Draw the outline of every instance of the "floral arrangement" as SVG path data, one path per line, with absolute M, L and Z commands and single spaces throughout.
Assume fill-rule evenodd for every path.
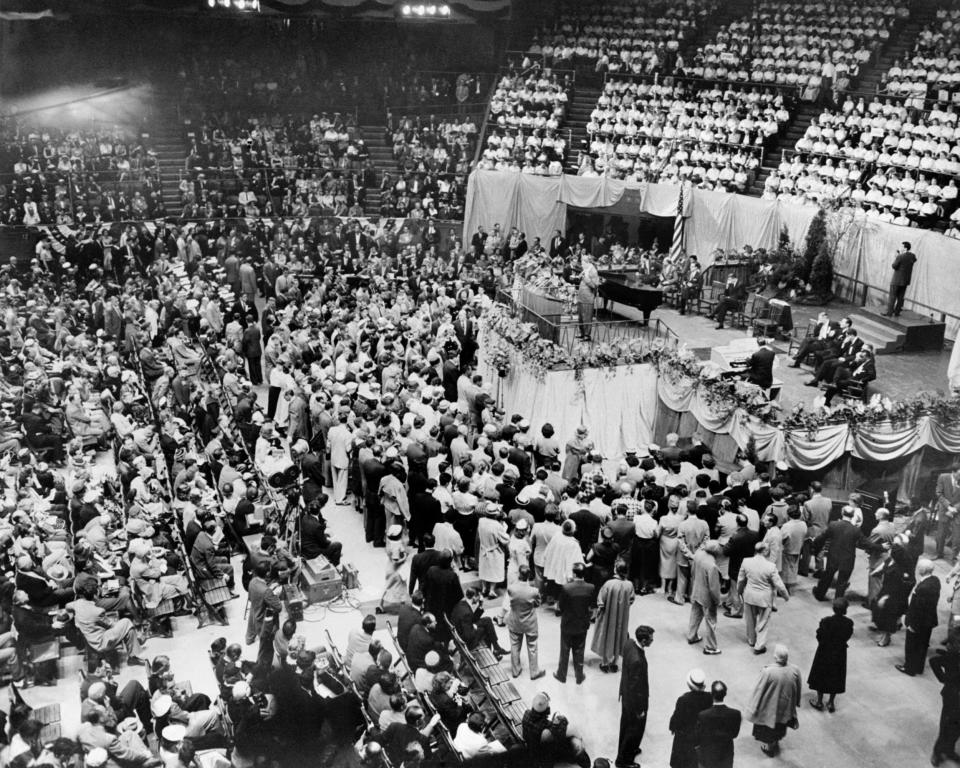
M 575 304 L 577 290 L 574 286 L 551 272 L 548 266 L 543 269 L 539 270 L 525 281 L 529 286 L 549 297 L 569 305 Z
M 895 424 L 910 424 L 925 416 L 930 416 L 945 424 L 960 423 L 960 396 L 943 394 L 937 391 L 922 391 L 913 396 L 897 401 L 877 393 L 866 403 L 848 403 L 832 408 L 822 405 L 812 407 L 799 403 L 782 423 L 788 429 L 804 430 L 812 436 L 823 426 L 846 423 L 852 430 L 884 423 Z
M 877 393 L 868 403 L 844 404 L 833 408 L 798 404 L 787 414 L 783 414 L 778 403 L 769 401 L 761 388 L 738 378 L 718 378 L 714 370 L 691 352 L 659 339 L 623 339 L 599 345 L 580 344 L 571 352 L 540 335 L 536 325 L 521 320 L 504 305 L 494 304 L 486 313 L 487 326 L 496 334 L 490 341 L 490 362 L 499 370 L 510 370 L 512 357 L 511 350 L 542 379 L 549 370 L 573 369 L 580 379 L 583 370 L 591 368 L 611 370 L 617 366 L 649 362 L 656 366 L 658 373 L 674 386 L 694 387 L 703 401 L 721 418 L 739 408 L 767 425 L 779 425 L 792 430 L 804 430 L 813 435 L 823 426 L 847 423 L 852 430 L 884 423 L 911 423 L 923 416 L 933 416 L 943 423 L 960 424 L 960 395 L 948 395 L 935 391 L 923 391 L 903 400 L 894 401 Z

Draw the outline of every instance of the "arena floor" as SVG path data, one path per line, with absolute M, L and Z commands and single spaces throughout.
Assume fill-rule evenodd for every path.
M 897 634 L 888 648 L 877 648 L 875 634 L 868 631 L 869 612 L 856 600 L 849 611 L 857 627 L 849 650 L 847 693 L 838 698 L 838 711 L 832 715 L 810 709 L 804 692 L 799 731 L 789 731 L 776 764 L 796 768 L 836 768 L 840 766 L 917 766 L 926 764 L 936 734 L 940 708 L 939 686 L 929 670 L 922 677 L 906 678 L 893 668 L 902 661 L 903 633 Z M 684 638 L 689 610 L 668 603 L 661 592 L 637 598 L 632 610 L 632 625 L 649 624 L 656 629 L 655 641 L 648 651 L 651 690 L 650 711 L 640 762 L 645 766 L 667 767 L 672 741 L 667 725 L 676 699 L 684 690 L 684 680 L 690 668 L 702 667 L 709 681 L 720 678 L 729 685 L 728 705 L 743 709 L 761 666 L 772 662 L 771 653 L 758 658 L 745 643 L 743 621 L 720 618 L 718 635 L 722 656 L 704 657 L 699 646 L 688 646 Z M 592 757 L 615 757 L 619 718 L 618 675 L 599 672 L 599 659 L 588 652 L 586 682 L 577 687 L 571 674 L 564 686 L 549 675 L 534 683 L 525 675 L 515 683 L 527 699 L 539 689 L 550 693 L 554 710 L 564 713 L 583 736 Z M 229 626 L 198 629 L 195 617 L 176 618 L 174 639 L 150 639 L 143 655 L 170 654 L 177 680 L 191 680 L 195 691 L 214 693 L 216 683 L 205 653 L 213 639 L 223 635 L 230 641 L 243 642 L 245 600 L 242 596 L 228 605 Z M 379 598 L 387 563 L 385 553 L 364 543 L 360 516 L 345 506 L 326 510 L 331 533 L 344 543 L 344 560 L 358 566 L 362 586 L 349 594 L 350 603 L 368 605 Z M 812 580 L 804 578 L 792 601 L 781 605 L 772 622 L 771 643 L 786 642 L 805 679 L 816 646 L 815 631 L 819 619 L 829 613 L 829 603 L 817 603 L 811 595 Z M 63 658 L 59 684 L 53 688 L 29 688 L 23 695 L 34 706 L 60 701 L 65 735 L 72 735 L 79 720 L 79 655 Z M 342 604 L 309 607 L 300 629 L 311 644 L 324 643 L 326 629 L 341 648 L 350 630 L 359 625 L 363 612 Z M 540 664 L 551 673 L 556 667 L 559 648 L 559 621 L 551 611 L 540 611 Z M 745 768 L 770 764 L 745 723 L 736 746 L 736 765 Z M 865 562 L 862 554 L 853 578 L 851 597 L 865 590 Z M 144 667 L 122 668 L 120 679 L 135 677 L 146 683 Z M 941 610 L 942 625 L 933 634 L 934 647 L 945 637 L 946 614 Z M 946 576 L 946 563 L 938 560 L 938 576 Z M 385 631 L 379 631 L 388 648 L 392 647 Z M 499 608 L 500 601 L 490 601 L 489 609 Z M 508 643 L 505 630 L 500 630 L 503 645 Z

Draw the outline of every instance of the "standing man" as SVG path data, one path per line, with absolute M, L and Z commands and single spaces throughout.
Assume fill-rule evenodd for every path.
M 960 735 L 960 630 L 955 628 L 949 632 L 946 649 L 937 651 L 930 660 L 930 667 L 943 687 L 941 691 L 942 705 L 938 735 L 932 751 L 931 764 L 937 766 L 945 759 L 960 761 L 960 756 L 956 751 L 956 743 Z
M 774 648 L 774 663 L 763 668 L 753 692 L 746 714 L 746 719 L 754 724 L 753 733 L 754 738 L 762 743 L 762 750 L 769 758 L 779 754 L 779 743 L 785 735 L 788 727 L 797 727 L 797 708 L 800 703 L 802 690 L 802 678 L 800 670 L 796 665 L 789 663 L 789 653 L 786 646 L 779 644 Z
M 545 671 L 539 669 L 537 644 L 538 636 L 538 621 L 536 608 L 540 605 L 540 592 L 530 583 L 531 575 L 528 565 L 522 564 L 518 570 L 518 579 L 508 586 L 507 593 L 510 609 L 505 621 L 510 638 L 512 676 L 517 679 L 522 672 L 521 661 L 521 646 L 526 638 L 530 677 L 532 681 L 545 676 Z
M 807 525 L 807 537 L 800 561 L 799 575 L 807 576 L 809 572 L 809 562 L 813 547 L 814 540 L 828 528 L 832 507 L 832 501 L 822 495 L 822 484 L 818 481 L 810 482 L 810 497 L 803 505 L 802 512 L 802 519 Z M 814 568 L 813 575 L 817 577 L 821 576 L 823 565 L 823 558 L 818 554 L 814 554 Z
M 895 666 L 897 670 L 909 676 L 921 674 L 924 668 L 932 630 L 938 623 L 937 607 L 941 589 L 940 581 L 933 573 L 933 562 L 926 558 L 919 558 L 916 568 L 916 585 L 910 597 L 905 620 L 906 632 L 904 664 Z
M 648 664 L 645 655 L 645 648 L 653 644 L 654 628 L 642 624 L 635 631 L 634 642 L 629 643 L 624 647 L 623 665 L 619 691 L 621 703 L 621 713 L 618 749 L 615 765 L 619 768 L 632 768 L 636 765 L 635 758 L 640 751 L 640 746 L 645 730 L 649 698 Z
M 826 565 L 817 585 L 813 590 L 813 595 L 817 600 L 824 601 L 835 575 L 837 579 L 835 591 L 835 598 L 844 596 L 855 563 L 856 549 L 863 539 L 861 529 L 854 524 L 854 507 L 844 506 L 842 513 L 842 518 L 829 524 L 824 532 L 820 534 L 814 542 L 814 548 L 818 553 L 826 544 L 827 548 Z
M 254 305 L 258 291 L 257 278 L 255 270 L 251 262 L 246 258 L 240 265 L 238 271 L 238 275 L 240 286 L 240 292 L 248 304 Z
M 687 643 L 693 645 L 703 640 L 699 633 L 701 625 L 705 621 L 705 640 L 704 655 L 717 655 L 721 653 L 717 646 L 716 629 L 718 608 L 721 598 L 720 572 L 715 559 L 720 550 L 720 544 L 714 540 L 709 540 L 693 554 L 692 567 L 691 609 L 687 637 Z
M 683 693 L 678 699 L 669 722 L 669 728 L 673 735 L 670 763 L 671 768 L 697 768 L 698 764 L 696 749 L 696 736 L 699 713 L 713 705 L 711 694 L 705 690 L 705 675 L 702 669 L 693 669 L 688 674 L 686 683 L 689 690 Z
M 593 321 L 595 306 L 600 280 L 599 274 L 593 262 L 593 257 L 585 252 L 582 258 L 582 270 L 577 297 L 581 339 L 589 340 L 591 333 L 590 326 Z
M 558 682 L 565 683 L 570 657 L 572 651 L 575 676 L 578 685 L 584 681 L 584 655 L 587 636 L 591 621 L 591 609 L 595 587 L 584 580 L 585 565 L 581 562 L 573 565 L 571 581 L 563 585 L 560 591 L 558 606 L 561 619 L 561 639 L 559 665 L 554 677 Z
M 262 356 L 261 333 L 260 327 L 255 321 L 252 315 L 248 314 L 246 318 L 246 327 L 242 333 L 241 349 L 248 365 L 250 381 L 254 385 L 260 385 L 263 381 L 261 360 Z
M 737 589 L 742 598 L 744 607 L 747 641 L 754 648 L 753 652 L 758 655 L 766 652 L 766 642 L 769 622 L 773 609 L 776 595 L 779 594 L 785 601 L 789 601 L 789 594 L 778 572 L 775 564 L 768 559 L 771 550 L 766 542 L 759 542 L 755 548 L 756 555 L 743 561 L 739 573 Z
M 911 252 L 911 243 L 904 241 L 902 245 L 902 249 L 898 251 L 892 266 L 893 274 L 891 278 L 888 305 L 884 316 L 899 316 L 902 311 L 906 290 L 911 281 L 913 267 L 918 258 Z
M 942 558 L 945 545 L 948 537 L 950 538 L 951 548 L 955 557 L 960 550 L 960 492 L 960 466 L 951 473 L 942 473 L 938 478 L 936 486 L 936 503 L 938 522 L 936 537 L 936 550 L 935 559 Z
M 334 423 L 328 433 L 328 440 L 330 447 L 330 459 L 333 478 L 333 489 L 334 503 L 338 505 L 345 505 L 348 488 L 348 482 L 351 446 L 353 435 L 348 426 L 342 422 L 342 417 L 336 414 L 333 418 Z
M 733 768 L 734 748 L 733 742 L 739 734 L 742 720 L 742 716 L 739 710 L 727 706 L 723 703 L 727 692 L 727 687 L 722 681 L 718 680 L 711 685 L 712 706 L 699 714 L 696 740 L 699 768 Z
M 271 565 L 266 561 L 259 561 L 254 567 L 254 573 L 248 585 L 249 606 L 245 639 L 247 645 L 251 645 L 259 638 L 260 642 L 257 657 L 257 666 L 262 670 L 270 670 L 273 660 L 273 641 L 278 625 L 278 618 L 282 610 L 282 603 L 267 581 Z

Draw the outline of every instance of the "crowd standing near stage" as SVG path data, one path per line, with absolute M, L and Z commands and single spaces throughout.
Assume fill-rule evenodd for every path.
M 942 586 L 924 552 L 924 533 L 937 519 L 937 557 L 960 546 L 960 472 L 939 478 L 936 510 L 917 507 L 905 525 L 894 525 L 891 509 L 867 508 L 859 494 L 830 500 L 817 482 L 799 482 L 786 465 L 763 466 L 741 451 L 734 466 L 721 467 L 701 435 L 667 434 L 663 445 L 638 445 L 617 462 L 600 455 L 586 426 L 566 435 L 499 408 L 490 382 L 477 366 L 483 315 L 518 259 L 584 250 L 560 236 L 529 250 L 518 232 L 479 232 L 469 248 L 439 254 L 429 232 L 364 232 L 358 223 L 266 226 L 217 219 L 202 227 L 127 228 L 117 244 L 102 237 L 69 243 L 59 256 L 0 268 L 4 378 L 0 399 L 5 499 L 0 519 L 4 566 L 0 590 L 7 674 L 20 686 L 55 684 L 56 667 L 37 650 L 53 640 L 74 644 L 90 657 L 77 738 L 44 745 L 29 707 L 12 710 L 5 765 L 55 765 L 82 751 L 87 765 L 190 765 L 198 750 L 230 749 L 236 764 L 294 764 L 319 753 L 325 765 L 431 765 L 452 755 L 479 761 L 636 765 L 650 707 L 670 704 L 650 700 L 647 657 L 657 628 L 631 625 L 629 608 L 638 601 L 668 600 L 706 657 L 736 650 L 717 645 L 717 621 L 742 622 L 742 638 L 763 665 L 743 713 L 723 704 L 729 686 L 748 690 L 746 681 L 713 679 L 693 668 L 671 719 L 674 767 L 731 765 L 734 749 L 751 750 L 747 729 L 767 755 L 794 749 L 799 706 L 842 715 L 847 641 L 852 630 L 845 595 L 859 550 L 870 562 L 867 596 L 878 646 L 904 642 L 904 675 L 923 673 Z M 367 546 L 384 549 L 388 561 L 378 608 L 335 646 L 307 648 L 285 588 L 319 557 L 338 568 L 352 555 L 328 535 L 325 520 L 361 513 Z M 523 703 L 514 741 L 468 693 L 475 684 L 465 653 L 485 651 L 509 674 L 580 686 L 588 652 L 600 658 L 600 674 L 620 677 L 620 739 L 603 757 L 586 753 L 581 731 L 541 693 Z M 225 605 L 244 591 L 247 603 L 244 645 L 216 641 L 209 651 L 219 688 L 197 692 L 179 682 L 168 658 L 150 655 L 148 634 L 170 635 L 174 617 L 200 611 L 226 622 Z M 776 621 L 803 579 L 833 608 L 817 629 L 818 651 L 809 671 L 794 665 Z M 954 630 L 930 664 L 944 688 L 944 713 L 933 762 L 952 757 L 957 734 L 960 643 Z M 538 655 L 539 620 L 546 610 L 560 616 L 560 659 Z M 145 681 L 118 688 L 112 677 L 117 665 L 144 665 Z M 393 649 L 376 638 L 377 613 L 391 614 L 397 631 Z M 410 670 L 399 675 L 394 652 Z

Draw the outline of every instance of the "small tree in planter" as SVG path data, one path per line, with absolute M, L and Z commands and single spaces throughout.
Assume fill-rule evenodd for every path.
M 821 250 L 821 247 L 827 238 L 827 227 L 826 214 L 823 208 L 820 208 L 812 220 L 807 232 L 802 260 L 798 276 L 803 283 L 810 282 L 814 263 Z
M 828 242 L 823 241 L 813 263 L 809 279 L 812 295 L 824 304 L 833 296 L 833 281 L 834 277 L 833 258 Z

